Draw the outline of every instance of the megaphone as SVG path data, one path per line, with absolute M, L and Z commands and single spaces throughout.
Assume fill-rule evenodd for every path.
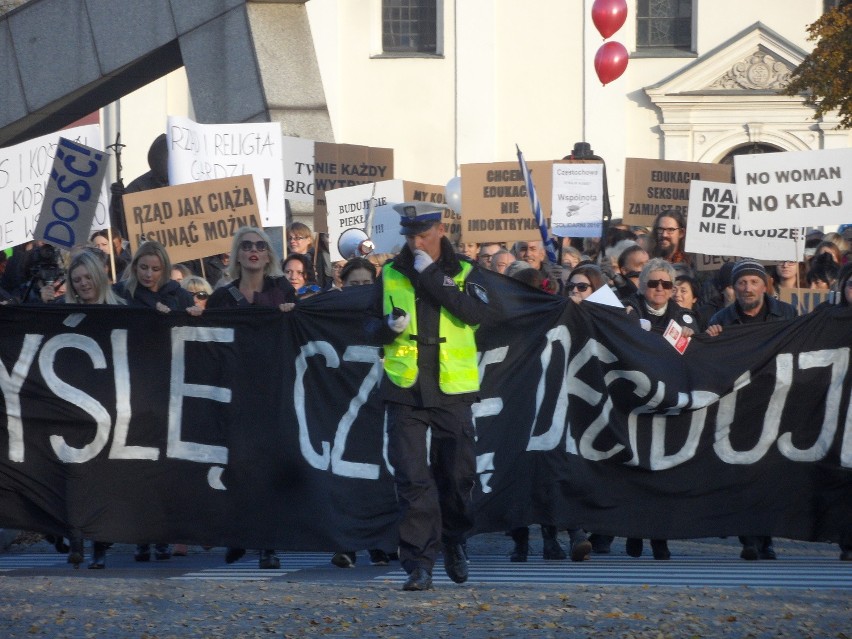
M 342 258 L 347 260 L 356 257 L 360 257 L 370 254 L 374 249 L 374 245 L 367 235 L 362 229 L 355 228 L 351 228 L 342 232 L 338 240 L 338 250 Z

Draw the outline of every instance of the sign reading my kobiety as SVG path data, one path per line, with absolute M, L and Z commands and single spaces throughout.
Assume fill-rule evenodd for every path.
M 462 201 L 461 210 L 462 219 L 461 238 L 463 242 L 508 242 L 541 240 L 541 232 L 533 214 L 527 189 L 522 172 L 517 162 L 502 162 L 498 163 L 461 165 Z M 542 209 L 542 214 L 549 224 L 551 215 L 552 171 L 553 160 L 527 162 Z
M 231 252 L 231 239 L 239 228 L 245 226 L 262 227 L 252 175 L 246 175 L 131 193 L 123 196 L 126 221 L 132 251 L 135 252 L 142 242 L 152 240 L 157 241 L 164 245 L 172 261 L 178 262 Z

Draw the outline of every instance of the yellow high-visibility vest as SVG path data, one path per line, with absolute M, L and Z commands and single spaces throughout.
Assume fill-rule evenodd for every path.
M 384 346 L 384 370 L 394 384 L 403 388 L 410 388 L 415 383 L 418 373 L 417 360 L 418 344 L 410 335 L 417 335 L 417 322 L 415 292 L 409 279 L 390 265 L 382 268 L 383 288 L 383 306 L 385 315 L 390 314 L 394 305 L 406 311 L 411 318 L 408 326 L 391 344 Z M 441 306 L 439 325 L 439 338 L 443 338 L 438 345 L 439 361 L 439 386 L 443 393 L 454 394 L 479 391 L 479 378 L 475 337 L 476 327 L 465 324 Z M 461 262 L 462 270 L 452 279 L 461 291 L 472 268 L 472 264 Z

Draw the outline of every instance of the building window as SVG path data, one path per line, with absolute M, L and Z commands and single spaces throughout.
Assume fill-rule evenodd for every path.
M 637 50 L 648 49 L 674 49 L 686 51 L 692 51 L 692 22 L 693 4 L 692 0 L 637 0 Z
M 419 53 L 434 54 L 438 53 L 437 42 L 437 0 L 382 0 L 382 21 L 383 51 L 387 53 Z

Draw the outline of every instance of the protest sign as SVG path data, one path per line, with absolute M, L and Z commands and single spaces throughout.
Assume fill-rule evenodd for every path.
M 443 211 L 442 220 L 445 226 L 445 235 L 454 246 L 459 242 L 461 233 L 461 214 L 452 209 L 447 202 L 445 185 L 432 185 L 407 181 L 403 181 L 404 202 L 420 201 L 448 206 Z
M 852 148 L 735 156 L 734 161 L 736 180 L 740 197 L 740 224 L 743 229 L 770 229 L 803 226 L 817 226 L 848 223 L 850 218 L 850 202 L 852 198 Z
M 294 202 L 300 202 L 314 204 L 314 141 L 297 137 L 283 136 L 283 159 L 284 195 L 287 200 Z
M 523 174 L 517 161 L 481 164 L 465 164 L 460 167 L 462 188 L 461 205 L 462 224 L 461 239 L 465 242 L 508 242 L 541 240 L 541 234 L 533 213 Z M 552 161 L 527 161 L 539 200 L 542 204 L 542 214 L 549 224 L 552 186 Z
M 699 180 L 693 180 L 690 184 L 689 211 L 687 221 L 685 248 L 687 252 L 711 255 L 735 255 L 765 260 L 799 260 L 804 249 L 804 229 L 774 229 L 742 230 L 739 225 L 737 201 L 737 185 Z
M 327 214 L 326 191 L 363 184 L 393 179 L 393 149 L 342 144 L 315 142 L 315 164 L 314 175 L 315 179 L 314 208 L 314 232 L 328 232 Z
M 699 254 L 693 254 L 694 259 L 695 269 L 698 271 L 715 271 L 720 269 L 723 264 L 736 261 L 737 256 L 722 256 Z
M 164 245 L 172 261 L 179 262 L 230 252 L 232 238 L 238 228 L 245 226 L 262 227 L 252 176 L 239 176 L 126 194 L 122 197 L 131 248 L 134 253 L 143 241 L 155 240 Z
M 564 237 L 601 237 L 603 214 L 603 164 L 588 162 L 554 162 L 552 172 L 552 207 L 551 228 L 553 235 Z
M 283 226 L 285 222 L 284 182 L 281 127 L 279 123 L 200 124 L 181 116 L 168 116 L 167 135 L 169 154 L 169 182 L 172 186 L 216 179 L 248 175 L 253 175 L 255 192 L 263 226 Z
M 779 295 L 779 299 L 794 306 L 800 315 L 806 314 L 812 311 L 817 305 L 830 299 L 831 291 L 822 289 L 824 290 L 801 288 L 780 288 Z
M 32 241 L 45 196 L 46 184 L 52 168 L 60 135 L 68 140 L 94 148 L 101 144 L 100 126 L 96 125 L 87 125 L 49 134 L 0 150 L 0 250 Z M 101 189 L 92 228 L 103 228 L 109 225 L 108 202 L 108 189 Z
M 87 243 L 98 204 L 98 200 L 106 172 L 109 155 L 103 151 L 70 141 L 60 136 L 49 180 L 45 189 L 45 196 L 34 235 L 35 239 L 68 249 L 80 244 Z
M 388 180 L 329 190 L 324 195 L 326 200 L 330 258 L 332 262 L 351 257 L 351 255 L 342 256 L 339 248 L 340 238 L 347 232 L 362 231 L 371 239 L 377 253 L 395 253 L 400 249 L 404 238 L 399 233 L 399 215 L 389 205 L 404 201 L 403 180 Z M 371 228 L 367 230 L 367 221 L 372 206 L 373 212 Z
M 651 159 L 627 158 L 625 164 L 625 182 L 623 216 L 624 224 L 651 227 L 657 214 L 672 210 L 685 216 L 688 212 L 689 184 L 692 180 L 698 180 L 731 183 L 731 167 L 727 165 Z

